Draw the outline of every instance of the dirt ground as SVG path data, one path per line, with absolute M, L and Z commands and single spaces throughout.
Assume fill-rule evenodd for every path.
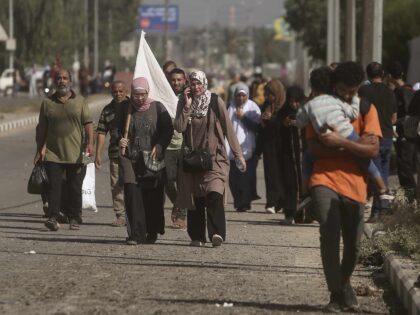
M 99 211 L 95 213 L 91 211 L 84 211 L 84 223 L 79 231 L 70 231 L 64 223 L 58 232 L 49 232 L 43 225 L 42 206 L 39 197 L 33 194 L 28 202 L 17 200 L 10 206 L 0 206 L 0 314 L 263 314 L 320 313 L 322 305 L 329 302 L 319 252 L 319 234 L 317 224 L 301 225 L 286 227 L 278 224 L 283 214 L 265 214 L 264 209 L 264 198 L 253 204 L 253 210 L 248 213 L 236 213 L 231 203 L 226 206 L 228 241 L 219 248 L 212 248 L 209 243 L 203 248 L 190 247 L 186 231 L 170 229 L 169 204 L 165 212 L 167 223 L 166 233 L 153 245 L 128 246 L 124 244 L 126 229 L 109 226 L 113 219 L 107 167 L 107 163 L 97 175 L 97 185 L 96 194 Z M 353 280 L 354 286 L 361 288 L 361 294 L 368 294 L 358 297 L 363 314 L 404 314 L 381 271 L 358 266 Z M 264 195 L 261 167 L 259 173 L 259 193 Z

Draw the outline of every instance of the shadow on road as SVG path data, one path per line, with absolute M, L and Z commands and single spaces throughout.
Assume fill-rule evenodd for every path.
M 292 304 L 289 305 L 285 304 L 263 303 L 254 302 L 234 301 L 225 301 L 206 299 L 158 299 L 145 299 L 153 301 L 169 303 L 192 304 L 217 305 L 216 304 L 223 305 L 224 302 L 233 303 L 233 307 L 248 307 L 257 308 L 263 310 L 277 311 L 292 312 L 318 312 L 322 313 L 322 306 L 318 305 Z

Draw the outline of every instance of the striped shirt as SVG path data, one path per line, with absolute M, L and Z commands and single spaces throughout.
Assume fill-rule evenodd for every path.
M 338 98 L 330 95 L 325 94 L 316 97 L 312 99 L 299 108 L 296 117 L 296 125 L 300 128 L 304 128 L 310 121 L 317 134 L 324 132 L 327 129 L 335 128 L 340 135 L 347 138 L 355 130 L 350 122 L 358 118 L 359 112 L 360 99 L 356 96 L 353 97 L 351 104 L 345 103 Z
M 114 125 L 114 121 L 117 109 L 117 107 L 121 105 L 113 101 L 104 107 L 101 113 L 96 131 L 99 134 L 107 135 L 108 131 L 110 134 L 110 139 L 108 149 L 108 154 L 110 159 L 114 158 L 118 158 L 119 154 L 119 148 L 118 144 L 117 133 L 112 131 L 115 129 Z

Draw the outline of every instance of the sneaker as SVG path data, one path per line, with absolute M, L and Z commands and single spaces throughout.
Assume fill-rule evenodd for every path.
M 340 307 L 342 300 L 342 293 L 340 292 L 332 292 L 330 296 L 330 300 L 328 304 L 322 308 L 323 312 L 332 313 L 340 313 L 341 311 L 341 307 Z
M 275 207 L 275 212 L 278 213 L 284 213 L 284 209 L 281 207 Z
M 117 217 L 115 221 L 111 223 L 111 226 L 118 227 L 122 227 L 126 226 L 126 221 L 124 217 L 120 216 L 118 217 Z
M 274 207 L 266 207 L 265 210 L 266 212 L 271 214 L 275 214 L 276 212 Z
M 149 244 L 153 244 L 157 241 L 158 235 L 157 237 L 157 233 L 148 233 L 146 236 L 146 243 Z
M 393 201 L 395 199 L 395 195 L 394 197 L 389 191 L 386 191 L 386 192 L 379 194 L 379 198 L 380 200 L 384 200 Z
M 69 225 L 69 229 L 72 230 L 79 230 L 80 228 L 79 224 L 77 219 L 73 218 L 71 219 L 70 220 Z
M 55 218 L 50 218 L 44 223 L 47 228 L 51 231 L 56 231 L 58 230 L 60 226 L 59 224 Z
M 135 246 L 133 245 L 138 245 L 139 243 L 137 240 L 128 238 L 126 240 L 126 244 L 128 245 Z
M 223 244 L 223 239 L 220 235 L 216 234 L 214 234 L 211 239 L 212 239 L 212 243 L 213 247 L 217 247 L 221 246 L 222 242 Z
M 190 244 L 190 246 L 195 247 L 203 247 L 204 245 L 204 243 L 200 241 L 191 241 Z
M 342 293 L 343 293 L 342 309 L 343 311 L 347 311 L 358 312 L 359 310 L 359 306 L 356 295 L 350 283 L 347 283 L 343 285 Z
M 287 217 L 283 220 L 280 220 L 279 224 L 282 225 L 291 226 L 289 225 L 294 225 L 295 223 L 294 218 L 292 217 Z
M 299 202 L 298 206 L 297 207 L 296 211 L 300 211 L 307 207 L 311 202 L 312 200 L 310 195 L 308 193 L 307 195 L 303 195 Z

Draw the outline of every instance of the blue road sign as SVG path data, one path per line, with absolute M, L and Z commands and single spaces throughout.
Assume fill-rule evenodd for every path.
M 178 31 L 179 9 L 177 5 L 169 5 L 167 13 L 167 22 L 165 15 L 165 5 L 143 5 L 138 8 L 139 17 L 138 15 L 139 24 L 139 28 L 145 31 L 152 31 L 163 32 L 167 26 L 168 31 Z

